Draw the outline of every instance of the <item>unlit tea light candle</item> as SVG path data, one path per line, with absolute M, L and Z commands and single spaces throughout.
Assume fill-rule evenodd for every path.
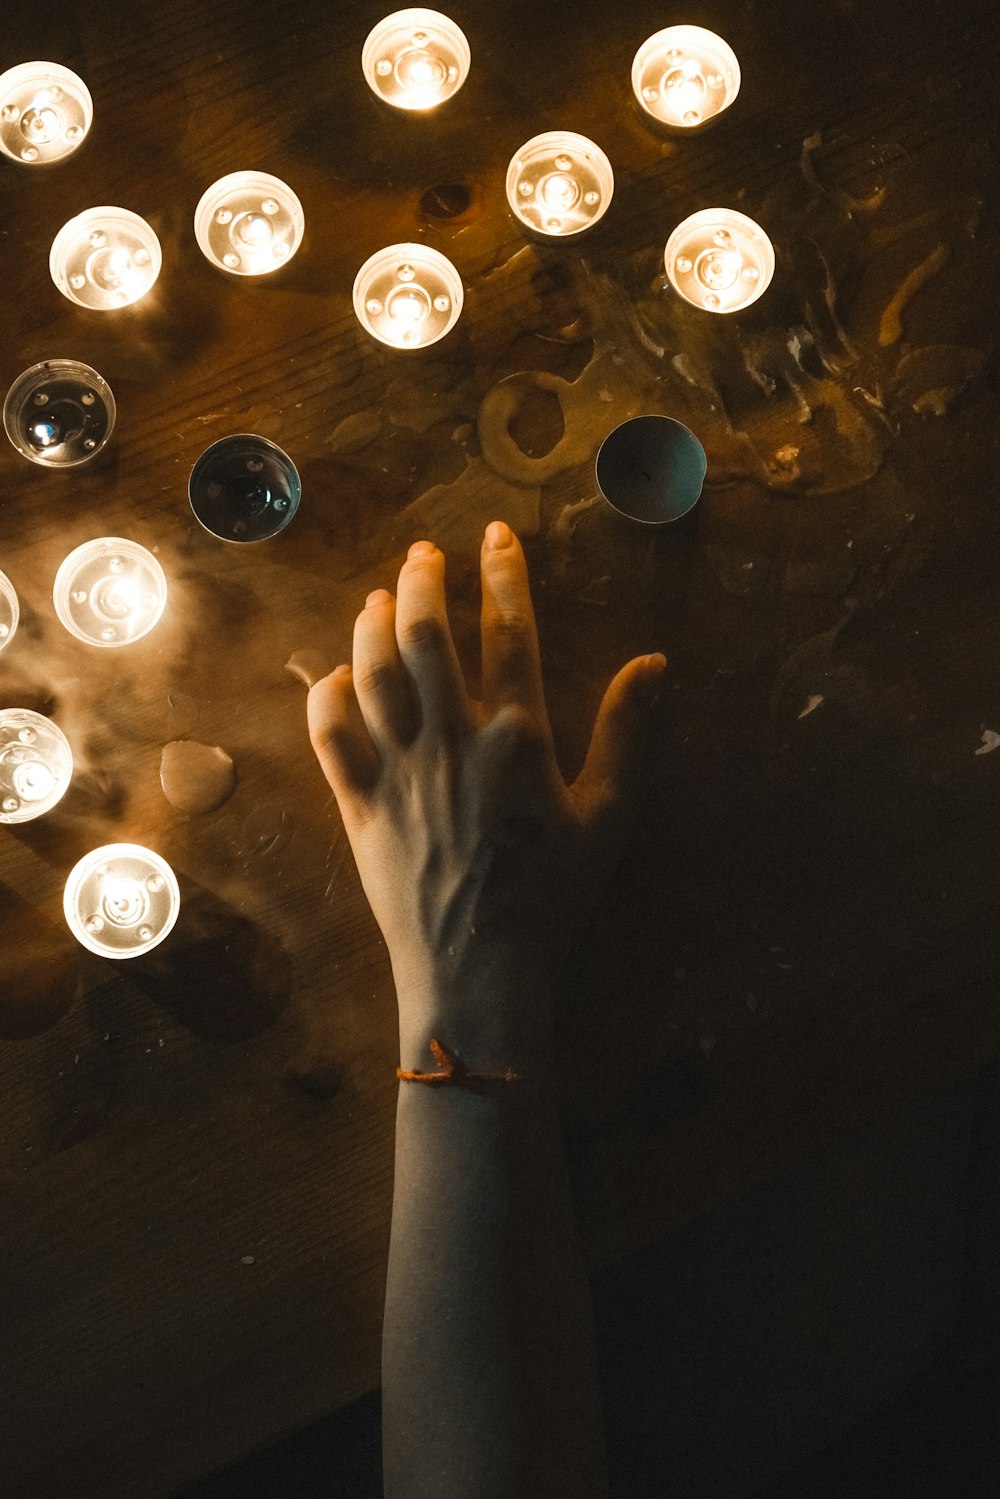
M 591 228 L 602 218 L 610 203 L 614 187 L 614 175 L 608 158 L 599 146 L 584 136 L 569 131 L 555 130 L 535 136 L 524 144 L 510 161 L 506 179 L 506 194 L 511 211 L 528 230 L 545 237 L 563 239 L 573 238 Z
M 300 245 L 304 231 L 304 214 L 298 197 L 282 180 L 268 174 L 252 171 L 230 173 L 210 186 L 203 195 L 196 209 L 194 223 L 196 239 L 204 255 L 213 265 L 234 275 L 253 276 L 274 271 L 291 259 Z
M 645 41 L 636 54 L 632 68 L 632 85 L 637 103 L 648 118 L 658 125 L 680 129 L 695 129 L 716 117 L 731 105 L 738 93 L 741 79 L 739 64 L 734 51 L 723 39 L 707 29 L 692 25 L 677 25 L 663 29 Z
M 59 161 L 77 149 L 86 137 L 92 121 L 92 99 L 86 84 L 71 70 L 57 63 L 39 61 L 17 65 L 0 74 L 0 151 L 15 161 L 29 165 L 44 165 Z
M 432 248 L 414 243 L 400 243 L 375 252 L 360 268 L 354 283 L 353 300 L 356 316 L 364 329 L 381 342 L 400 349 L 417 349 L 427 347 L 445 336 L 458 321 L 464 301 L 463 283 L 457 270 L 447 258 Z
M 181 903 L 178 881 L 168 863 L 155 852 L 138 844 L 120 843 L 99 847 L 83 857 L 71 871 L 64 892 L 64 913 L 73 936 L 90 951 L 111 959 L 127 959 L 146 953 L 163 941 L 176 922 Z
M 137 543 L 123 538 L 104 537 L 82 544 L 65 558 L 57 573 L 52 596 L 57 616 L 70 633 L 86 644 L 108 648 L 121 647 L 137 641 L 150 632 L 162 617 L 167 595 L 166 578 L 156 556 Z
M 742 310 L 760 297 L 771 281 L 775 266 L 773 245 L 761 227 L 744 214 L 726 208 L 709 208 L 693 214 L 676 227 L 668 239 L 664 254 L 665 269 L 672 286 L 689 303 L 712 313 L 731 313 Z
M 132 211 L 117 206 L 99 206 L 85 211 L 66 223 L 56 236 L 50 252 L 50 272 L 55 285 L 67 298 L 85 308 L 107 311 L 135 302 L 148 292 L 156 280 L 161 267 L 161 250 L 156 234 L 148 223 Z
M 8 391 L 3 410 L 4 427 L 12 445 L 27 459 L 46 468 L 73 468 L 94 458 L 108 442 L 114 428 L 116 408 L 111 390 L 99 373 L 87 365 L 73 360 L 56 359 L 40 362 L 22 373 Z
M 52 809 L 64 794 L 71 780 L 73 768 L 72 752 L 65 736 L 55 723 L 42 715 L 28 709 L 8 708 L 0 710 L 0 823 L 19 824 L 32 820 Z
M 456 94 L 468 75 L 471 57 L 468 40 L 457 24 L 439 12 L 424 8 L 410 8 L 389 15 L 377 24 L 368 35 L 362 51 L 362 68 L 369 87 L 378 99 L 398 110 L 421 112 L 434 108 Z
M 629 419 L 614 429 L 604 440 L 597 455 L 595 475 L 600 492 L 611 507 L 629 520 L 652 526 L 664 526 L 686 515 L 699 500 L 707 469 L 707 458 L 701 442 L 685 424 L 664 415 L 652 414 Z

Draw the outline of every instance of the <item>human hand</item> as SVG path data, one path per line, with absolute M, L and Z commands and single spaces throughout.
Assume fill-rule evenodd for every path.
M 447 620 L 443 554 L 429 541 L 414 542 L 400 573 L 396 598 L 380 588 L 369 595 L 354 631 L 353 666 L 342 665 L 311 688 L 308 701 L 309 736 L 337 800 L 364 888 L 390 953 L 400 1012 L 402 1066 L 424 1066 L 428 1039 L 437 1035 L 473 1067 L 544 1067 L 548 1058 L 549 983 L 590 915 L 628 835 L 638 784 L 646 719 L 667 663 L 661 654 L 635 658 L 620 670 L 604 693 L 582 773 L 567 787 L 557 767 L 543 691 L 537 635 L 523 550 L 506 523 L 491 523 L 482 548 L 482 704 L 469 699 Z

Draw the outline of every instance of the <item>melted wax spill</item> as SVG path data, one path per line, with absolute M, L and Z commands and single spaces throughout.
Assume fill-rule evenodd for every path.
M 162 750 L 160 772 L 161 786 L 168 801 L 178 810 L 191 814 L 207 813 L 222 805 L 233 792 L 236 782 L 235 768 L 232 758 L 219 747 L 210 747 L 196 741 L 180 740 L 167 743 Z
M 306 649 L 294 651 L 285 664 L 284 669 L 309 688 L 326 676 L 329 669 L 326 663 L 326 659 L 319 651 Z

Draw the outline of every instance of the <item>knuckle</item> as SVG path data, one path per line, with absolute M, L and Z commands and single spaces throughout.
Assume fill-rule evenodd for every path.
M 513 754 L 539 750 L 547 746 L 547 738 L 544 728 L 529 710 L 519 705 L 505 705 L 494 717 L 490 726 L 491 735 L 501 752 Z
M 385 690 L 390 686 L 395 675 L 395 666 L 387 660 L 376 659 L 359 664 L 354 673 L 355 690 L 364 694 L 377 693 Z
M 446 642 L 446 629 L 443 619 L 434 615 L 416 615 L 397 623 L 397 638 L 401 647 L 416 652 L 422 652 L 441 648 Z
M 533 622 L 526 612 L 514 609 L 499 609 L 491 612 L 487 620 L 488 627 L 496 639 L 504 645 L 517 650 L 523 650 L 527 648 L 533 636 Z

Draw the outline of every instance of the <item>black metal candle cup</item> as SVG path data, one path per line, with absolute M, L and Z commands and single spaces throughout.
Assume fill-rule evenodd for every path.
M 251 434 L 234 434 L 212 444 L 195 463 L 189 481 L 189 499 L 194 514 L 204 528 L 222 540 L 240 543 L 256 542 L 273 536 L 287 525 L 298 507 L 301 491 L 299 475 L 292 460 L 277 445 L 262 437 Z
M 659 415 L 645 415 L 623 422 L 606 437 L 599 450 L 596 462 L 596 479 L 601 495 L 616 512 L 633 521 L 650 526 L 662 526 L 678 520 L 692 509 L 699 498 L 708 466 L 704 448 L 691 430 L 675 419 Z

